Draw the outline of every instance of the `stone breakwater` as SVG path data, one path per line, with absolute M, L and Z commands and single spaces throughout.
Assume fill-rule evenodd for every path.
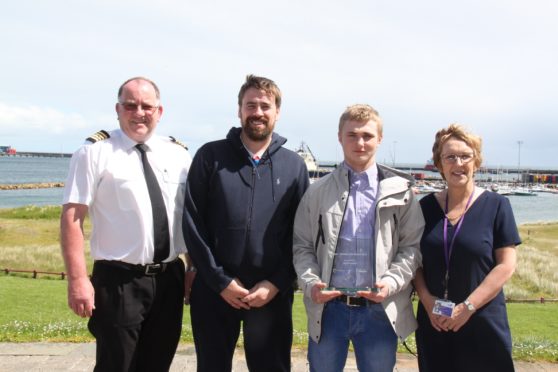
M 9 190 L 30 189 L 53 188 L 60 187 L 64 187 L 64 183 L 62 182 L 48 182 L 44 183 L 35 183 L 13 184 L 0 184 L 0 190 Z

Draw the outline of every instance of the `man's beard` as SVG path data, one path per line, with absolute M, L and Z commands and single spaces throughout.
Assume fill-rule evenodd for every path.
M 252 118 L 247 118 L 242 125 L 242 129 L 245 134 L 250 140 L 257 141 L 266 141 L 271 136 L 273 128 L 270 128 L 269 122 L 267 120 L 259 118 L 258 119 Z M 253 121 L 261 121 L 264 123 L 264 127 L 260 129 L 255 127 L 249 123 Z

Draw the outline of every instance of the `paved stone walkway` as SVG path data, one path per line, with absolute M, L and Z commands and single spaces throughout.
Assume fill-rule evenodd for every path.
M 0 343 L 0 372 L 68 371 L 93 371 L 95 356 L 95 343 Z M 171 371 L 196 371 L 196 359 L 193 345 L 182 343 L 179 347 L 171 367 Z M 558 364 L 516 362 L 516 372 L 523 372 L 532 371 L 537 372 L 542 371 L 546 372 L 553 371 L 558 372 Z M 407 354 L 398 354 L 395 372 L 413 372 L 418 371 L 416 359 L 412 356 Z M 307 372 L 306 350 L 293 350 L 292 357 L 292 372 Z M 238 348 L 235 354 L 233 368 L 233 372 L 244 372 L 248 371 L 242 350 Z M 350 354 L 344 371 L 357 371 L 354 355 Z

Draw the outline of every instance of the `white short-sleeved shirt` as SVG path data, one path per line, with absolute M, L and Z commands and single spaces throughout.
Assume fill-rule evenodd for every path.
M 91 255 L 94 260 L 116 260 L 136 264 L 147 264 L 153 262 L 154 245 L 153 240 L 153 221 L 150 198 L 144 176 L 140 152 L 134 147 L 137 143 L 129 138 L 120 130 L 110 131 L 110 138 L 91 144 L 85 144 L 73 154 L 64 191 L 63 204 L 72 203 L 87 205 L 93 227 L 91 235 Z M 187 252 L 181 227 L 187 173 L 192 160 L 188 151 L 168 138 L 154 135 L 145 143 L 149 148 L 147 154 L 149 162 L 160 184 L 167 211 L 170 235 L 170 255 L 168 261 L 173 260 L 178 254 Z

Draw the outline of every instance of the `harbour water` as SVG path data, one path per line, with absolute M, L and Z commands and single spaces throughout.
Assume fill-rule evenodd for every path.
M 45 182 L 64 182 L 67 175 L 70 159 L 66 158 L 14 157 L 0 157 L 0 184 L 40 183 Z M 538 193 L 538 196 L 508 196 L 513 208 L 517 224 L 540 222 L 558 221 L 558 194 Z M 45 188 L 43 189 L 0 190 L 0 208 L 10 208 L 28 205 L 61 205 L 63 193 L 63 188 Z
M 69 158 L 25 157 L 0 157 L 0 184 L 44 183 L 49 182 L 65 182 L 70 160 Z M 61 205 L 63 194 L 63 188 L 44 188 L 37 189 L 0 190 L 0 208 L 9 208 L 18 207 L 26 205 L 35 205 L 39 206 L 48 205 Z

